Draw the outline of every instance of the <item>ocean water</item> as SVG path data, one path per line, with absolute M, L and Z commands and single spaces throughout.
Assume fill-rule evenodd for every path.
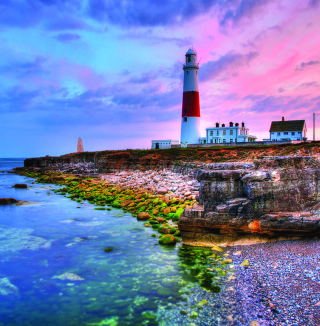
M 80 204 L 53 192 L 59 186 L 34 183 L 34 179 L 9 173 L 0 173 L 0 198 L 7 197 L 29 202 L 24 205 L 0 205 L 0 325 L 65 325 L 174 325 L 180 323 L 169 318 L 165 311 L 187 309 L 188 294 L 193 293 L 199 285 L 198 275 L 207 262 L 200 258 L 194 259 L 194 254 L 178 244 L 172 248 L 158 245 L 158 234 L 133 217 L 119 209 L 108 211 L 94 210 L 94 206 L 86 202 Z M 10 170 L 14 167 L 23 165 L 23 159 L 0 159 L 0 170 Z M 28 183 L 28 189 L 16 189 L 11 186 L 17 183 Z M 108 247 L 114 248 L 110 253 L 103 250 Z

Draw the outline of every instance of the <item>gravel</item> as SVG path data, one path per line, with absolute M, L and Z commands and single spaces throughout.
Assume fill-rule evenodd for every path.
M 274 326 L 295 325 L 312 326 L 320 325 L 320 240 L 292 240 L 266 243 L 247 246 L 238 246 L 226 248 L 237 271 L 234 275 L 237 279 L 230 281 L 225 280 L 222 285 L 222 291 L 218 294 L 214 294 L 204 291 L 199 285 L 195 285 L 193 292 L 188 297 L 187 305 L 182 304 L 172 310 L 164 310 L 159 312 L 160 321 L 164 321 L 169 325 L 221 325 Z M 191 309 L 190 306 L 195 305 L 202 300 L 208 300 L 201 310 Z M 250 261 L 250 267 L 239 267 L 245 258 Z M 192 310 L 197 311 L 198 317 L 194 319 L 190 318 Z M 185 310 L 188 315 L 181 315 L 180 310 Z M 241 251 L 241 255 L 234 255 L 237 251 Z

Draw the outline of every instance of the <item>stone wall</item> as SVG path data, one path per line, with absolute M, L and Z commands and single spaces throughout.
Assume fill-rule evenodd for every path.
M 179 223 L 179 227 L 185 244 L 198 245 L 211 245 L 215 243 L 229 244 L 234 243 L 269 241 L 276 239 L 319 234 L 320 229 L 319 206 L 320 194 L 320 161 L 313 157 L 276 157 L 257 160 L 251 169 L 228 170 L 206 170 L 202 169 L 197 172 L 197 179 L 200 183 L 199 202 L 201 206 L 185 211 Z

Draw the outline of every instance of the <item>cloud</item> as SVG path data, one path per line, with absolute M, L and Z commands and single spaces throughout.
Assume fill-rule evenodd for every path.
M 138 0 L 140 1 L 130 0 L 111 0 L 107 1 L 95 0 L 89 0 L 88 5 L 90 16 L 100 22 L 107 21 L 113 24 L 120 25 L 124 27 L 133 26 L 162 26 L 167 25 L 180 24 L 195 17 L 196 16 L 205 13 L 213 6 L 219 2 L 219 0 L 200 0 L 196 1 L 186 0 L 182 2 L 180 0 L 160 1 Z
M 146 73 L 142 73 L 140 77 L 132 77 L 129 81 L 129 82 L 134 83 L 148 83 L 156 79 L 157 77 L 157 76 L 156 72 L 152 71 Z
M 124 38 L 135 39 L 149 45 L 153 45 L 163 43 L 174 43 L 179 47 L 184 47 L 191 46 L 194 42 L 194 38 L 190 37 L 185 37 L 181 38 L 175 37 L 168 37 L 158 36 L 154 35 L 152 30 L 148 30 L 144 32 L 132 32 L 126 33 L 121 36 L 121 38 Z
M 320 85 L 315 81 L 311 81 L 313 82 L 306 82 L 301 84 L 296 88 L 306 88 L 315 87 L 319 87 Z
M 279 112 L 294 112 L 302 109 L 306 109 L 310 108 L 313 104 L 313 102 L 304 96 L 267 96 L 259 95 L 261 96 L 251 95 L 248 96 L 243 99 L 251 99 L 253 103 L 247 109 L 254 112 L 258 113 Z
M 308 62 L 303 62 L 299 65 L 296 67 L 295 71 L 302 71 L 307 67 L 316 65 L 320 65 L 320 61 L 318 60 L 312 60 Z
M 61 42 L 68 42 L 77 41 L 81 39 L 81 36 L 79 34 L 73 33 L 61 33 L 57 35 L 54 38 Z
M 77 30 L 92 29 L 89 25 L 82 20 L 75 18 L 71 16 L 65 16 L 65 17 L 53 19 L 49 21 L 45 24 L 45 28 L 48 30 L 54 31 L 73 30 Z
M 317 7 L 320 5 L 320 0 L 309 0 L 309 2 L 308 6 L 312 8 Z
M 236 1 L 224 2 L 223 5 L 226 6 L 230 5 L 230 8 L 225 10 L 222 16 L 220 20 L 220 25 L 225 26 L 229 24 L 236 24 L 245 19 L 250 19 L 259 13 L 261 13 L 266 5 L 274 0 L 234 0 Z
M 280 27 L 276 25 L 266 29 L 259 33 L 253 38 L 244 43 L 242 43 L 242 46 L 246 47 L 250 46 L 253 47 L 257 47 L 257 43 L 259 43 L 263 40 L 268 37 L 268 34 L 275 31 L 280 32 L 281 30 L 281 28 Z
M 22 78 L 30 76 L 35 76 L 39 77 L 39 76 L 44 74 L 48 72 L 47 71 L 44 66 L 45 64 L 48 60 L 46 57 L 42 56 L 38 56 L 31 60 L 19 60 L 13 61 L 5 65 L 1 66 L 0 67 L 0 72 L 3 74 L 8 74 L 16 76 L 18 78 Z
M 205 63 L 201 66 L 201 72 L 199 72 L 199 81 L 205 81 L 214 79 L 224 74 L 237 75 L 237 70 L 241 69 L 244 66 L 248 66 L 252 60 L 259 56 L 259 52 L 254 52 L 252 51 L 245 55 L 241 54 L 232 51 L 222 56 L 218 60 L 214 61 L 209 61 Z
M 280 93 L 285 92 L 285 89 L 283 88 L 278 88 L 278 92 Z

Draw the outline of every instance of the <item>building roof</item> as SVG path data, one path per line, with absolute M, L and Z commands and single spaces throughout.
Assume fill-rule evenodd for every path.
M 272 121 L 271 126 L 269 132 L 273 132 L 290 131 L 302 131 L 304 128 L 305 124 L 305 120 L 290 120 L 286 121 Z
M 186 54 L 187 55 L 191 54 L 192 55 L 196 55 L 196 53 L 193 49 L 189 49 Z

